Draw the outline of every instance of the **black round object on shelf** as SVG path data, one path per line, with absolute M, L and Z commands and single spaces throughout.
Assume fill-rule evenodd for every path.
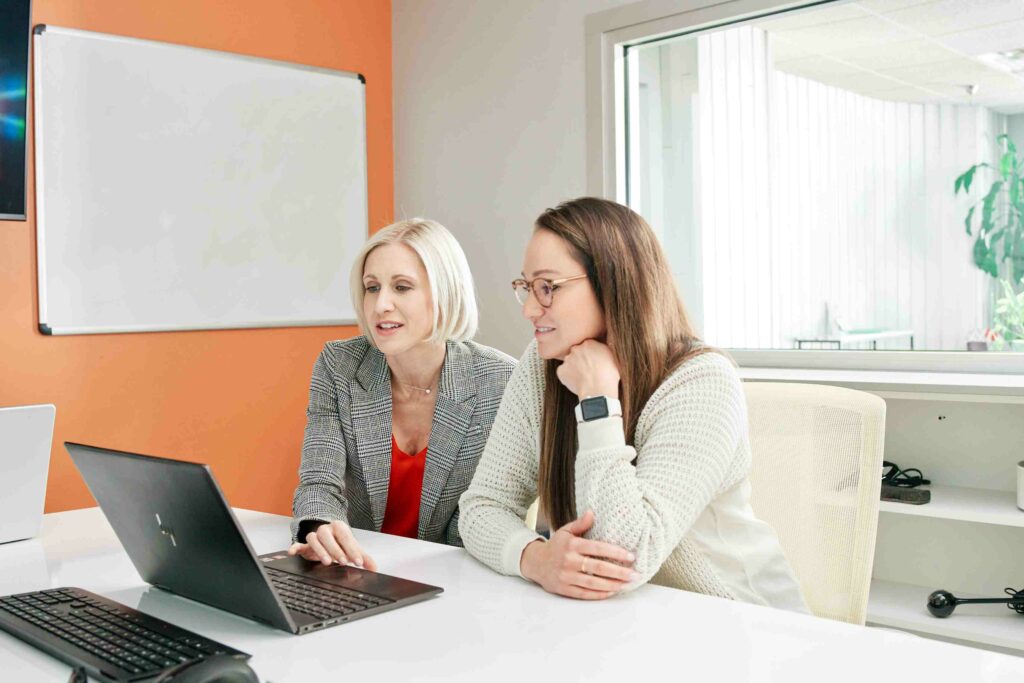
M 1006 598 L 978 598 L 970 599 L 958 598 L 950 592 L 945 590 L 936 590 L 929 595 L 927 603 L 927 609 L 934 617 L 943 618 L 950 616 L 958 604 L 1003 604 L 1020 614 L 1024 614 L 1024 590 L 1016 590 L 1012 588 L 1006 588 L 1005 593 L 1010 597 Z
M 936 590 L 929 595 L 927 606 L 929 612 L 935 617 L 944 618 L 952 614 L 958 602 L 957 598 L 953 594 L 948 591 L 942 590 Z

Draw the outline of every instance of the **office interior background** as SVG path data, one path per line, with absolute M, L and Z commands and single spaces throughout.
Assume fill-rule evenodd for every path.
M 913 370 L 923 363 L 936 373 L 971 373 L 980 396 L 958 401 L 950 379 L 933 394 L 915 394 L 924 379 L 898 386 L 874 377 L 850 382 L 889 392 L 886 452 L 977 490 L 1009 492 L 1014 483 L 1001 464 L 1018 460 L 1024 437 L 1020 390 L 985 379 L 1021 372 L 1015 341 L 1024 340 L 1020 271 L 1002 257 L 1005 245 L 1024 236 L 1010 227 L 989 253 L 978 254 L 979 207 L 968 235 L 964 220 L 1001 174 L 979 169 L 969 193 L 954 191 L 956 178 L 980 161 L 999 166 L 1006 136 L 1024 149 L 1024 4 L 1011 0 L 859 0 L 824 4 L 803 12 L 685 36 L 666 28 L 622 54 L 621 129 L 615 195 L 648 218 L 667 246 L 685 302 L 706 340 L 775 370 L 830 368 L 819 352 L 844 332 L 863 332 L 834 366 L 864 372 Z M 403 217 L 428 216 L 447 226 L 462 243 L 474 273 L 481 312 L 480 341 L 518 357 L 531 337 L 509 287 L 538 212 L 565 199 L 602 191 L 588 180 L 602 153 L 594 143 L 593 73 L 588 16 L 627 27 L 636 14 L 673 16 L 722 3 L 598 0 L 379 1 L 335 0 L 142 3 L 120 0 L 86 3 L 34 0 L 33 21 L 358 72 L 366 75 L 370 226 L 374 230 Z M 324 341 L 357 335 L 355 326 L 45 337 L 37 329 L 33 164 L 29 154 L 27 222 L 0 223 L 0 405 L 54 402 L 58 408 L 46 505 L 48 513 L 94 505 L 61 444 L 69 440 L 210 463 L 232 505 L 288 515 L 297 474 L 310 370 Z M 970 511 L 952 514 L 959 539 L 950 554 L 971 553 L 974 542 L 991 548 L 992 571 L 966 583 L 937 547 L 916 548 L 914 560 L 891 550 L 922 534 L 922 519 L 902 519 L 880 529 L 879 576 L 938 585 L 951 578 L 981 593 L 994 581 L 1011 580 L 1021 565 L 1021 522 L 962 531 Z M 994 221 L 1014 207 L 1009 194 L 995 198 Z M 987 351 L 966 351 L 980 341 Z

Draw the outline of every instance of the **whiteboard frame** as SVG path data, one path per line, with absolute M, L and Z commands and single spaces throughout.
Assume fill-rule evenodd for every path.
M 53 327 L 47 323 L 46 266 L 44 257 L 46 234 L 45 203 L 38 198 L 44 186 L 45 166 L 42 155 L 37 152 L 35 158 L 36 241 L 39 331 L 48 336 L 218 330 L 247 329 L 269 329 L 301 327 L 347 326 L 359 324 L 355 316 L 349 318 L 276 321 L 263 320 L 247 322 L 243 321 L 221 324 L 190 325 L 186 324 L 127 325 L 114 327 L 99 326 L 91 327 Z M 339 70 L 212 49 L 129 37 L 112 34 L 100 34 L 107 40 L 144 45 L 161 45 L 245 61 L 346 78 L 358 79 L 363 86 L 360 90 L 363 114 L 364 171 L 366 188 L 366 211 L 367 221 L 365 239 L 369 238 L 369 172 L 368 119 L 366 112 L 366 78 L 362 73 Z M 41 43 L 46 32 L 57 32 L 74 35 L 95 35 L 96 32 L 80 30 L 44 24 L 33 26 L 30 49 L 33 75 L 32 91 L 34 150 L 44 149 L 43 98 L 41 84 L 42 74 Z M 29 149 L 26 143 L 26 158 Z

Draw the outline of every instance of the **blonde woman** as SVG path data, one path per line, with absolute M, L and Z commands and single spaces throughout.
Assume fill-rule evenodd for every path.
M 471 479 L 515 361 L 499 351 L 469 341 L 477 331 L 478 316 L 472 278 L 463 250 L 448 230 L 435 221 L 417 218 L 396 223 L 374 234 L 358 254 L 351 271 L 351 292 L 362 335 L 349 340 L 328 342 L 314 365 L 297 491 L 293 501 L 293 541 L 289 553 L 326 564 L 334 562 L 376 569 L 376 562 L 356 543 L 350 528 L 354 527 L 461 546 L 458 524 L 458 500 Z
M 469 552 L 497 571 L 533 580 L 549 592 L 581 599 L 603 599 L 649 581 L 695 592 L 806 612 L 801 593 L 772 528 L 755 517 L 750 506 L 750 459 L 744 394 L 731 360 L 702 344 L 690 327 L 659 243 L 645 220 L 625 206 L 601 199 L 581 198 L 548 210 L 539 217 L 525 254 L 523 272 L 512 286 L 536 335 L 512 376 L 475 477 L 461 501 L 461 533 Z M 525 526 L 523 514 L 537 495 L 554 532 L 547 541 Z

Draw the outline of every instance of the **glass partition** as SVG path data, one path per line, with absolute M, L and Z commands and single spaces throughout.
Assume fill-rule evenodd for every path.
M 649 220 L 664 242 L 690 315 L 707 342 L 723 347 L 754 349 L 1024 350 L 1024 154 L 1024 72 L 1024 3 L 965 0 L 954 2 L 863 1 L 830 5 L 628 47 L 625 53 L 626 189 L 628 203 Z

